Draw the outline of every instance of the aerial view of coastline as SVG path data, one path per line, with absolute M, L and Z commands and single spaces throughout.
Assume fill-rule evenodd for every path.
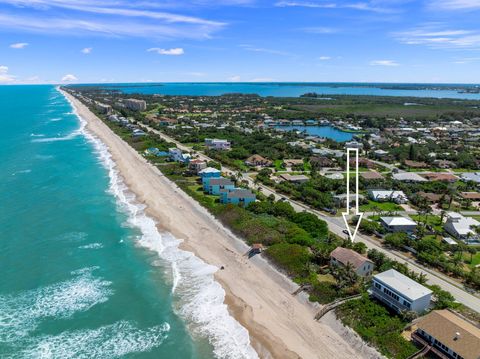
M 476 0 L 313 1 L 203 0 L 157 1 L 93 0 L 0 0 L 0 209 L 0 359 L 114 358 L 249 359 L 392 358 L 480 359 L 480 29 L 478 25 L 480 2 Z

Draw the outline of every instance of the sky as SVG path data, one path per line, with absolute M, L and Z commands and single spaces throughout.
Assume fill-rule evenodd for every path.
M 49 83 L 148 82 L 357 82 L 480 83 L 480 0 L 216 0 L 0 0 L 0 84 Z

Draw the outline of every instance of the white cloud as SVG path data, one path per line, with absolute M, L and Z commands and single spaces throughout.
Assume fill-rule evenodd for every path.
M 14 43 L 10 45 L 10 48 L 17 49 L 22 49 L 28 46 L 30 44 L 26 43 Z
M 339 32 L 339 29 L 327 27 L 308 27 L 303 29 L 305 32 L 315 34 L 331 34 Z
M 77 81 L 78 79 L 75 75 L 71 74 L 66 74 L 66 75 L 62 77 L 61 81 L 64 82 L 70 82 Z
M 169 49 L 155 48 L 151 48 L 146 50 L 149 52 L 155 52 L 161 55 L 165 55 L 176 56 L 182 55 L 185 53 L 183 48 L 173 48 Z
M 4 9 L 0 15 L 0 27 L 10 30 L 14 29 L 38 33 L 97 35 L 116 37 L 127 36 L 155 38 L 188 38 L 201 39 L 210 38 L 213 33 L 225 27 L 226 23 L 197 17 L 160 11 L 156 9 L 156 3 L 148 1 L 142 2 L 133 2 L 125 0 L 102 0 L 98 1 L 86 0 L 0 0 L 0 4 L 6 4 L 13 5 L 11 13 Z M 18 7 L 30 7 L 32 11 L 18 11 Z M 63 11 L 52 11 L 52 7 Z
M 0 83 L 9 83 L 15 81 L 15 77 L 14 76 L 9 74 L 9 69 L 7 66 L 1 65 L 0 66 Z
M 89 47 L 85 48 L 84 48 L 80 51 L 84 54 L 90 54 L 92 52 L 93 48 Z
M 321 56 L 320 55 L 319 60 L 323 61 L 327 61 L 332 59 L 331 58 L 330 56 Z
M 237 82 L 241 80 L 241 77 L 239 75 L 235 75 L 230 77 L 229 76 L 228 81 Z
M 399 11 L 399 10 L 393 8 L 381 7 L 377 6 L 378 1 L 372 1 L 354 2 L 346 3 L 342 1 L 337 3 L 332 1 L 332 2 L 305 1 L 304 1 L 280 1 L 274 4 L 277 7 L 303 7 L 307 8 L 330 9 L 352 9 L 362 11 L 366 11 L 380 13 L 393 13 Z
M 431 1 L 430 6 L 432 9 L 453 10 L 473 10 L 480 9 L 480 0 L 434 0 L 436 1 Z
M 410 45 L 424 45 L 431 48 L 438 49 L 480 49 L 480 31 L 475 30 L 455 29 L 448 28 L 441 24 L 427 24 L 407 31 L 395 33 L 393 35 L 399 42 Z
M 265 48 L 257 47 L 255 47 L 251 45 L 240 45 L 240 47 L 248 51 L 266 53 L 276 55 L 287 56 L 291 56 L 292 54 L 283 51 Z
M 399 65 L 396 61 L 390 60 L 374 60 L 370 62 L 371 67 L 372 66 L 381 66 L 392 67 L 399 66 Z

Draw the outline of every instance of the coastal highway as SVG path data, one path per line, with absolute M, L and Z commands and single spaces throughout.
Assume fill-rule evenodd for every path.
M 426 267 L 401 253 L 383 248 L 379 242 L 372 238 L 358 234 L 356 239 L 366 244 L 369 249 L 375 249 L 383 253 L 390 258 L 402 262 L 407 262 L 410 268 L 416 272 L 425 274 L 428 284 L 440 286 L 443 289 L 450 292 L 458 302 L 480 313 L 480 298 L 465 291 L 461 284 L 441 273 L 432 269 Z M 246 181 L 251 188 L 260 188 L 265 196 L 273 195 L 277 200 L 281 199 L 289 202 L 297 212 L 307 211 L 316 215 L 327 223 L 330 231 L 342 237 L 346 236 L 343 232 L 345 228 L 342 217 L 337 217 L 329 216 L 302 203 L 291 199 L 262 184 L 255 184 L 253 180 L 248 174 L 244 173 L 241 178 Z M 161 132 L 147 125 L 141 124 L 142 127 L 152 132 L 157 134 L 166 141 L 173 143 L 181 150 L 191 152 L 191 148 L 182 144 Z M 238 173 L 238 172 L 223 166 L 222 171 L 230 175 Z M 199 158 L 209 161 L 214 160 L 198 151 Z

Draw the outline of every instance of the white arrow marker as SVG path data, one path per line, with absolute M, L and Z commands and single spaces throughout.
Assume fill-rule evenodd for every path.
M 346 203 L 347 209 L 346 213 L 342 213 L 343 218 L 350 238 L 353 243 L 356 236 L 364 213 L 359 213 L 359 149 L 355 148 L 347 148 L 347 192 Z M 348 216 L 352 215 L 350 209 L 350 152 L 355 152 L 355 208 L 352 214 L 359 217 L 353 233 L 351 231 L 348 221 Z

